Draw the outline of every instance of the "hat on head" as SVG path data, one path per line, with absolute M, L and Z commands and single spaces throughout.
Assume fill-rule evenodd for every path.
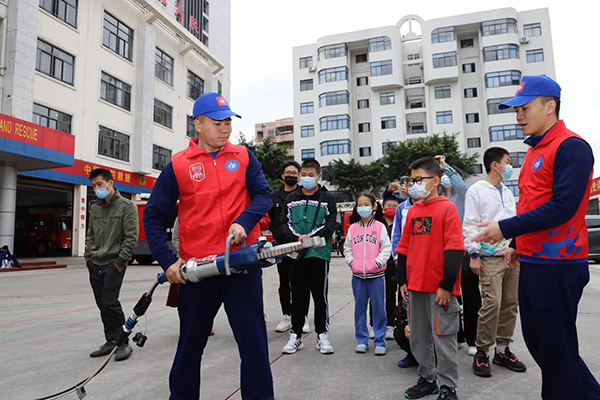
M 209 92 L 201 95 L 195 102 L 193 108 L 193 117 L 194 119 L 201 115 L 205 115 L 214 120 L 222 120 L 234 116 L 240 118 L 242 117 L 232 111 L 226 99 L 220 93 Z
M 9 249 L 8 245 L 5 245 L 0 248 L 3 250 L 9 250 Z
M 557 82 L 547 76 L 541 75 L 529 75 L 523 77 L 519 87 L 514 97 L 499 104 L 498 108 L 501 110 L 511 107 L 521 106 L 528 103 L 541 96 L 548 97 L 555 97 L 560 99 L 561 88 Z

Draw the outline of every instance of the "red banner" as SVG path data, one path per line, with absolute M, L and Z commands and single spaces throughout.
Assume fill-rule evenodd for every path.
M 28 144 L 66 153 L 72 156 L 74 152 L 75 136 L 23 120 L 11 117 L 0 113 L 0 137 L 15 141 L 27 143 Z
M 115 182 L 125 184 L 137 186 L 152 189 L 154 186 L 157 179 L 155 178 L 105 166 L 100 164 L 92 163 L 75 159 L 74 166 L 54 169 L 56 171 L 62 172 L 70 174 L 88 177 L 91 171 L 98 168 L 104 168 L 108 170 L 112 173 Z
M 590 193 L 590 197 L 600 195 L 600 177 L 593 179 L 591 186 Z

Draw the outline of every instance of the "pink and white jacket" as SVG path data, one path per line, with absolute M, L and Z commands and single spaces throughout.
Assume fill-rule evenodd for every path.
M 366 227 L 361 220 L 351 225 L 348 230 L 344 246 L 344 255 L 347 263 L 351 268 L 354 276 L 361 279 L 365 279 L 376 278 L 384 276 L 387 263 L 392 251 L 391 243 L 384 224 L 372 218 Z

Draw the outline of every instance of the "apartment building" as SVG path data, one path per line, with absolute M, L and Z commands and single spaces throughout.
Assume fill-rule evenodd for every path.
M 276 145 L 288 145 L 288 155 L 290 159 L 294 159 L 294 122 L 293 118 L 284 118 L 269 122 L 255 124 L 255 142 L 257 146 L 260 146 L 267 137 L 271 137 Z

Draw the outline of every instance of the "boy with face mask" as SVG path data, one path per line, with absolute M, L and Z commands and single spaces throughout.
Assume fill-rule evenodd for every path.
M 336 228 L 336 219 L 337 209 L 334 197 L 328 192 L 326 188 L 318 184 L 322 177 L 320 164 L 315 159 L 305 159 L 302 164 L 300 172 L 300 188 L 288 195 L 282 208 L 281 220 L 278 234 L 282 243 L 295 242 L 313 236 L 324 237 L 327 243 L 325 247 L 309 250 L 298 260 L 292 262 L 291 273 L 292 297 L 292 325 L 289 342 L 282 348 L 282 353 L 291 354 L 304 348 L 302 340 L 302 330 L 308 310 L 310 293 L 312 293 L 314 304 L 314 317 L 315 331 L 317 335 L 317 348 L 323 354 L 331 354 L 334 350 L 328 338 L 329 320 L 327 295 L 329 263 L 331 259 L 332 243 L 332 237 Z

